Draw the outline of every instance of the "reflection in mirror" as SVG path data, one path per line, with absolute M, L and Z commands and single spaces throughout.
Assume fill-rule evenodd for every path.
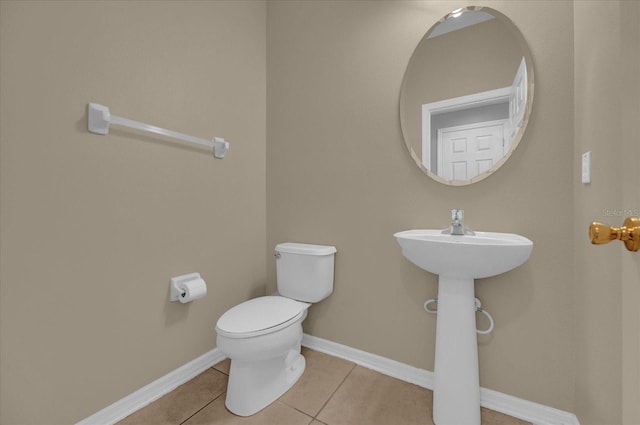
M 403 134 L 410 153 L 420 168 L 433 178 L 445 184 L 464 185 L 484 179 L 496 170 L 506 161 L 521 139 L 530 113 L 533 91 L 533 71 L 530 53 L 520 33 L 510 20 L 498 12 L 488 8 L 473 7 L 452 12 L 431 28 L 417 47 L 409 63 L 402 86 L 400 109 Z

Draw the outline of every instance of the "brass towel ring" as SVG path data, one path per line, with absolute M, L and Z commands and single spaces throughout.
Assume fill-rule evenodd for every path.
M 589 234 L 592 244 L 605 244 L 616 239 L 623 241 L 627 249 L 634 252 L 640 250 L 640 217 L 628 217 L 624 222 L 623 226 L 619 228 L 609 226 L 598 222 L 594 222 L 590 225 Z

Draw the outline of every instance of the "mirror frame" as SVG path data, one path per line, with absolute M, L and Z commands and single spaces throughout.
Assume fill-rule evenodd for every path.
M 484 6 L 468 6 L 448 13 L 431 26 L 417 45 L 407 65 L 402 83 L 400 95 L 400 120 L 404 143 L 410 155 L 416 164 L 427 176 L 440 183 L 451 186 L 464 186 L 479 182 L 493 174 L 506 163 L 520 143 L 527 127 L 533 106 L 534 92 L 534 66 L 531 51 L 520 30 L 507 16 L 493 8 Z M 511 32 L 522 51 L 522 55 L 525 59 L 527 74 L 527 97 L 524 115 L 521 125 L 513 139 L 508 152 L 489 169 L 468 180 L 447 180 L 432 172 L 423 165 L 422 160 L 415 152 L 409 141 L 406 128 L 403 98 L 406 98 L 408 70 L 414 61 L 414 57 L 422 44 L 426 42 L 435 28 L 460 10 L 465 11 L 482 11 L 490 14 L 500 21 Z

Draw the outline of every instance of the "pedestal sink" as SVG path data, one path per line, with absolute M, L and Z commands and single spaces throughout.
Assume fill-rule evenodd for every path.
M 409 230 L 393 234 L 402 248 L 403 255 L 417 266 L 429 272 L 439 275 L 435 362 L 434 369 L 434 395 L 433 420 L 436 425 L 480 425 L 480 394 L 475 312 L 474 279 L 494 276 L 516 268 L 529 258 L 533 245 L 532 241 L 522 236 L 508 233 L 476 232 L 472 235 L 461 235 L 443 234 L 441 230 Z

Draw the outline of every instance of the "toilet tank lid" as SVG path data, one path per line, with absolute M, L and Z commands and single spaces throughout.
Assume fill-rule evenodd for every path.
M 281 253 L 288 253 L 308 255 L 316 255 L 320 256 L 333 254 L 337 252 L 336 247 L 332 246 L 322 245 L 308 244 L 287 242 L 276 245 L 275 250 Z

